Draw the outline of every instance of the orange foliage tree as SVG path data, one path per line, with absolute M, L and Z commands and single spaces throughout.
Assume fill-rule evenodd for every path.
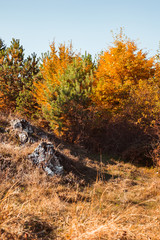
M 144 53 L 142 49 L 138 49 L 136 43 L 125 36 L 122 31 L 114 37 L 113 45 L 111 46 L 99 56 L 96 74 L 96 82 L 93 93 L 92 98 L 96 106 L 97 114 L 99 114 L 101 121 L 99 125 L 102 135 L 98 138 L 103 140 L 101 145 L 113 152 L 121 153 L 138 141 L 143 145 L 151 147 L 151 142 L 150 142 L 153 130 L 152 126 L 157 119 L 160 112 L 160 83 L 159 79 L 160 73 L 158 64 L 156 64 L 155 58 L 148 58 L 147 53 Z M 149 151 L 148 147 L 147 151 Z
M 154 66 L 154 58 L 147 59 L 147 54 L 140 50 L 138 48 L 135 42 L 131 40 L 124 36 L 121 30 L 120 34 L 116 35 L 114 38 L 113 46 L 112 46 L 101 55 L 100 55 L 98 63 L 98 67 L 96 75 L 97 81 L 93 98 L 97 105 L 102 108 L 112 112 L 117 112 L 122 109 L 126 99 L 128 99 L 131 86 L 138 84 L 139 80 L 145 81 L 151 77 L 153 77 L 155 71 Z

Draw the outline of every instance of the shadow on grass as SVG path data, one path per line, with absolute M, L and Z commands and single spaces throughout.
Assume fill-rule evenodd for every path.
M 60 159 L 60 163 L 63 165 L 65 174 L 73 173 L 79 180 L 79 181 L 84 180 L 84 184 L 91 184 L 97 180 L 99 178 L 103 177 L 103 180 L 107 181 L 108 180 L 113 177 L 113 176 L 107 173 L 103 173 L 96 169 L 96 167 L 90 167 L 86 166 L 83 162 L 78 160 L 76 161 L 57 151 L 56 154 L 59 158 Z
M 84 160 L 85 158 L 90 157 L 90 153 L 83 147 L 72 144 L 70 144 L 57 137 L 56 135 L 52 133 L 48 133 L 45 131 L 39 128 L 34 128 L 36 133 L 41 133 L 41 136 L 46 136 L 45 142 L 47 140 L 48 140 L 52 142 L 58 150 L 56 152 L 57 157 L 59 158 L 60 162 L 64 169 L 65 175 L 72 173 L 76 176 L 79 181 L 84 180 L 85 184 L 90 184 L 96 181 L 97 178 L 101 177 L 102 174 L 95 168 L 97 167 L 90 167 L 86 166 L 86 164 Z M 78 158 L 78 160 L 74 160 L 61 152 L 65 149 L 69 149 L 71 156 L 73 156 L 73 158 Z M 107 173 L 103 173 L 103 180 L 108 180 L 113 176 Z M 91 160 L 98 162 L 98 159 L 93 157 Z M 108 157 L 108 161 L 112 162 L 110 161 Z
M 26 240 L 33 239 L 42 239 L 47 240 L 52 238 L 56 236 L 54 233 L 54 231 L 53 226 L 51 226 L 47 223 L 38 218 L 31 218 L 31 219 L 25 222 L 24 225 L 24 233 L 21 239 L 28 239 Z
M 19 235 L 20 234 L 14 234 L 7 231 L 2 228 L 0 230 L 0 239 L 9 240 L 7 239 L 14 240 L 36 240 L 41 239 L 45 240 L 54 239 L 56 238 L 56 232 L 55 234 L 56 226 L 55 228 L 44 221 L 36 217 L 32 216 L 30 216 L 32 217 L 28 220 L 24 222 L 23 227 L 23 233 Z

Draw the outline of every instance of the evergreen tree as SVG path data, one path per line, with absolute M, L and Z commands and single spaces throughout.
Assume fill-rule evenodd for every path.
M 35 115 L 37 111 L 37 105 L 38 107 L 36 100 L 34 96 L 34 91 L 35 89 L 33 83 L 34 82 L 40 81 L 42 78 L 40 72 L 39 74 L 39 69 L 38 65 L 39 59 L 36 58 L 36 54 L 34 53 L 26 59 L 24 60 L 24 64 L 23 69 L 21 81 L 22 81 L 23 86 L 17 98 L 16 99 L 16 108 L 19 112 L 24 113 L 30 116 L 31 115 Z
M 62 133 L 66 135 L 70 135 L 74 141 L 78 134 L 83 131 L 86 126 L 87 128 L 87 123 L 86 121 L 88 117 L 89 112 L 89 108 L 91 105 L 91 97 L 93 81 L 93 75 L 92 73 L 94 69 L 94 65 L 91 60 L 91 56 L 87 55 L 80 59 L 76 59 L 71 63 L 67 67 L 63 74 L 59 76 L 58 80 L 60 84 L 55 86 L 55 88 L 52 88 L 52 94 L 46 94 L 45 98 L 46 97 L 49 104 L 50 108 L 43 106 L 42 109 L 45 117 L 50 123 L 53 129 L 58 129 Z
M 11 107 L 15 106 L 16 99 L 18 96 L 19 92 L 22 88 L 22 81 L 21 81 L 23 69 L 24 54 L 24 50 L 22 46 L 20 45 L 19 40 L 12 39 L 11 46 L 7 48 L 5 52 L 2 57 L 2 63 L 0 67 L 0 89 L 3 94 L 3 97 L 7 106 Z
M 15 109 L 16 107 L 21 111 L 25 112 L 25 110 L 30 111 L 34 104 L 33 103 L 34 100 L 31 92 L 32 90 L 33 81 L 34 77 L 38 74 L 39 70 L 38 65 L 38 61 L 35 54 L 34 54 L 26 59 L 24 59 L 24 51 L 23 47 L 18 39 L 12 39 L 10 47 L 9 47 L 4 50 L 0 52 L 0 107 L 4 108 Z M 27 108 L 24 108 L 26 104 Z

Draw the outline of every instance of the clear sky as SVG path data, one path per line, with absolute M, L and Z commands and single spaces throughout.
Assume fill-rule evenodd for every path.
M 54 40 L 58 43 L 67 43 L 72 40 L 74 50 L 83 54 L 85 50 L 93 55 L 97 54 L 108 47 L 112 42 L 112 35 L 111 30 L 117 34 L 122 26 L 124 29 L 124 33 L 130 38 L 137 41 L 139 48 L 143 48 L 145 51 L 149 51 L 149 55 L 154 55 L 159 48 L 160 34 L 160 0 L 0 0 L 0 36 L 5 42 L 9 46 L 12 38 L 20 39 L 20 43 L 24 46 L 26 57 L 34 51 L 39 56 L 43 53 L 49 50 L 49 45 Z

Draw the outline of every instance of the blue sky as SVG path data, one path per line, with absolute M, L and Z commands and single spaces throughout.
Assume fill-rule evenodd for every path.
M 159 47 L 160 35 L 160 0 L 78 0 L 0 0 L 0 36 L 9 47 L 12 37 L 19 39 L 25 50 L 26 57 L 34 51 L 39 56 L 43 53 L 49 50 L 49 45 L 54 39 L 57 44 L 62 43 L 67 43 L 72 40 L 74 50 L 83 54 L 85 50 L 93 55 L 100 53 L 102 50 L 107 49 L 112 42 L 112 35 L 111 30 L 117 34 L 122 26 L 126 35 L 133 40 L 136 40 L 139 47 L 149 52 L 149 57 L 155 54 Z

